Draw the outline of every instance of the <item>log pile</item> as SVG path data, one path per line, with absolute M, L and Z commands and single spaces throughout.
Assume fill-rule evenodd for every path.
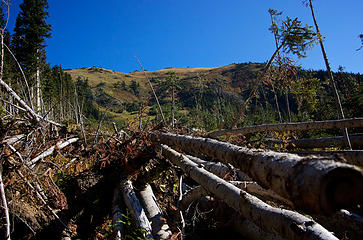
M 175 165 L 181 168 L 184 173 L 200 185 L 188 190 L 184 195 L 180 206 L 183 210 L 188 209 L 193 201 L 201 201 L 207 196 L 212 196 L 221 200 L 241 215 L 235 221 L 234 226 L 240 228 L 242 221 L 247 237 L 264 236 L 268 239 L 277 239 L 281 237 L 285 239 L 336 239 L 345 235 L 353 236 L 352 240 L 363 236 L 356 226 L 362 226 L 360 222 L 361 217 L 344 209 L 359 211 L 359 206 L 363 201 L 363 194 L 359 190 L 363 183 L 363 173 L 360 168 L 325 157 L 310 156 L 302 157 L 295 154 L 281 153 L 258 149 L 250 149 L 211 139 L 206 138 L 186 136 L 168 133 L 155 133 L 151 135 L 154 142 L 160 142 L 160 153 Z M 340 225 L 327 220 L 331 218 L 332 214 L 351 221 L 354 228 Z M 200 159 L 191 155 L 203 156 L 219 163 Z M 309 219 L 299 213 L 304 212 L 314 217 Z M 170 147 L 189 153 L 187 155 L 176 151 Z M 330 232 L 334 230 L 330 226 L 337 226 L 334 233 Z

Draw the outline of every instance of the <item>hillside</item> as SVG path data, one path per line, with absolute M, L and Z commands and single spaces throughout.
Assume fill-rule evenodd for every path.
M 237 103 L 242 100 L 241 95 L 251 84 L 254 80 L 257 72 L 263 68 L 263 64 L 253 63 L 244 64 L 233 64 L 225 66 L 213 68 L 193 68 L 189 67 L 183 68 L 168 68 L 156 71 L 147 71 L 145 72 L 156 90 L 162 104 L 164 105 L 170 102 L 170 94 L 163 90 L 167 78 L 173 72 L 179 79 L 179 83 L 180 87 L 177 92 L 180 112 L 189 113 L 197 104 L 198 95 L 210 95 L 213 99 L 215 94 L 221 95 L 225 98 L 231 99 Z M 101 111 L 107 109 L 117 119 L 125 121 L 131 119 L 135 110 L 139 108 L 135 106 L 151 97 L 151 92 L 145 76 L 143 72 L 136 71 L 131 73 L 123 73 L 110 70 L 99 67 L 89 67 L 70 70 L 66 70 L 72 77 L 75 82 L 80 78 L 87 79 L 90 86 L 95 97 L 95 101 Z M 153 104 L 155 99 L 151 98 L 149 104 L 150 108 Z M 136 83 L 136 90 L 131 86 Z M 213 102 L 205 103 L 206 105 L 213 104 Z M 169 110 L 165 109 L 166 113 Z
M 172 108 L 171 79 L 177 79 L 177 85 L 175 89 L 176 118 L 181 124 L 186 124 L 190 127 L 202 127 L 208 131 L 219 128 L 221 125 L 230 126 L 239 108 L 248 95 L 257 78 L 258 74 L 262 72 L 264 65 L 260 63 L 242 63 L 213 68 L 168 68 L 156 71 L 144 71 L 152 83 L 159 98 L 166 119 L 170 119 Z M 272 82 L 272 78 L 259 86 L 258 92 L 247 113 L 247 118 L 243 124 L 254 124 L 278 122 L 280 117 L 286 120 L 291 119 L 297 121 L 335 119 L 335 112 L 327 110 L 326 105 L 333 104 L 332 95 L 326 81 L 327 76 L 325 71 L 311 71 L 299 70 L 297 75 L 293 78 Z M 141 106 L 149 121 L 161 117 L 154 98 L 143 72 L 137 71 L 130 73 L 122 73 L 98 67 L 92 67 L 69 70 L 65 71 L 71 75 L 74 82 L 80 79 L 87 79 L 92 91 L 94 103 L 99 111 L 103 112 L 107 109 L 107 118 L 123 126 L 130 120 L 138 116 Z M 360 116 L 362 111 L 350 108 L 352 102 L 360 103 L 363 79 L 360 74 L 339 72 L 335 74 L 343 99 L 343 104 L 349 117 Z M 289 94 L 284 90 L 289 86 Z

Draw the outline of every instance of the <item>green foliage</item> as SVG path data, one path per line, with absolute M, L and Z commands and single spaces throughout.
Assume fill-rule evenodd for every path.
M 138 96 L 140 92 L 140 84 L 134 80 L 132 80 L 130 85 L 129 87 L 133 94 L 137 95 Z
M 95 106 L 93 100 L 94 102 L 94 97 L 90 87 L 88 83 L 88 79 L 83 79 L 79 76 L 76 83 L 75 83 L 77 91 L 78 99 L 79 104 L 81 105 L 81 110 L 82 108 L 83 112 L 87 118 L 92 118 L 96 120 L 99 119 L 100 115 L 99 111 Z
M 20 63 L 28 74 L 29 78 L 34 74 L 37 68 L 46 63 L 46 54 L 45 48 L 46 46 L 45 39 L 51 37 L 51 26 L 45 22 L 49 15 L 47 11 L 48 7 L 48 3 L 47 0 L 24 0 L 22 4 L 20 4 L 20 11 L 17 17 L 13 37 L 13 44 L 15 55 Z

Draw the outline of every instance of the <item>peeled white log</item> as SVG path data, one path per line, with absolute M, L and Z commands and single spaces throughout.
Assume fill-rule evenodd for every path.
M 269 189 L 264 189 L 245 174 L 238 169 L 237 176 L 242 176 L 241 181 L 231 181 L 232 184 L 244 190 L 253 195 L 266 200 L 274 201 L 278 203 L 282 203 L 288 206 L 293 206 L 293 204 L 288 200 L 280 196 L 273 191 Z M 224 179 L 226 175 L 230 173 L 231 169 L 223 164 L 222 163 L 218 163 L 205 161 L 195 157 L 187 155 L 188 158 L 194 162 L 202 165 L 205 169 L 219 177 Z
M 291 211 L 272 207 L 255 197 L 229 183 L 205 170 L 199 165 L 190 160 L 185 156 L 177 152 L 165 145 L 161 145 L 163 156 L 181 168 L 184 172 L 210 192 L 214 194 L 228 205 L 240 213 L 244 217 L 253 222 L 265 231 L 280 235 L 284 238 L 289 239 L 338 239 L 317 223 L 306 217 L 298 213 Z
M 132 214 L 135 218 L 139 225 L 139 227 L 145 230 L 144 237 L 153 239 L 151 232 L 152 230 L 151 225 L 146 215 L 145 211 L 142 207 L 133 189 L 133 187 L 131 181 L 127 180 L 128 181 L 122 181 L 120 185 L 121 185 L 121 189 L 123 198 L 126 205 L 131 212 Z
M 208 136 L 213 138 L 224 135 L 232 135 L 254 133 L 268 131 L 296 131 L 320 129 L 339 129 L 344 128 L 363 127 L 363 118 L 353 118 L 351 119 L 332 120 L 309 122 L 283 123 L 275 124 L 265 124 L 261 125 L 249 126 L 237 129 L 225 130 L 221 130 L 213 132 L 208 134 Z
M 231 181 L 232 184 L 241 189 L 255 196 L 264 200 L 273 201 L 277 203 L 282 203 L 288 206 L 292 207 L 293 203 L 286 199 L 280 196 L 273 191 L 269 189 L 265 189 L 263 188 L 255 182 L 247 181 Z
M 199 158 L 193 156 L 187 155 L 187 157 L 195 163 L 203 165 L 204 168 L 222 178 L 223 178 L 229 174 L 233 171 L 235 172 L 239 179 L 239 180 L 244 181 L 252 181 L 252 180 L 248 175 L 244 173 L 240 170 L 235 168 L 232 166 L 227 166 L 219 162 L 212 162 L 203 160 Z
M 21 139 L 25 137 L 25 135 L 23 134 L 19 134 L 21 135 L 17 135 L 6 138 L 3 141 L 3 143 L 8 143 L 6 144 L 13 145 L 15 143 L 19 142 Z
M 327 156 L 335 156 L 339 159 L 345 160 L 347 163 L 355 165 L 363 166 L 363 150 L 341 150 L 335 151 L 328 150 L 324 151 L 297 151 L 289 152 L 296 154 L 304 156 L 310 155 Z
M 61 141 L 56 144 L 56 145 L 51 147 L 36 157 L 30 161 L 26 163 L 30 168 L 33 168 L 37 162 L 52 154 L 56 148 L 59 150 L 64 148 L 73 143 L 78 141 L 80 139 L 78 138 L 72 138 L 68 140 L 63 142 Z
M 7 240 L 11 240 L 10 234 L 11 234 L 9 211 L 5 194 L 5 190 L 2 177 L 2 170 L 3 170 L 2 166 L 2 162 L 0 162 L 0 194 L 1 204 L 0 208 L 4 213 L 5 223 L 4 223 L 6 231 L 5 232 L 5 239 Z M 1 159 L 0 161 L 2 161 Z
M 331 213 L 338 209 L 354 207 L 363 201 L 363 191 L 359 191 L 363 185 L 363 173 L 361 169 L 351 165 L 321 158 L 311 156 L 307 157 L 301 157 L 294 154 L 280 153 L 258 149 L 250 149 L 211 139 L 178 135 L 174 134 L 161 133 L 157 135 L 152 135 L 154 140 L 158 138 L 161 143 L 172 145 L 192 153 L 204 154 L 214 159 L 231 164 L 246 173 L 263 187 L 271 189 L 281 196 L 292 201 L 295 207 L 299 208 L 308 212 L 327 214 Z
M 156 198 L 153 193 L 151 186 L 148 184 L 146 184 L 145 189 L 139 192 L 139 194 L 140 200 L 145 209 L 146 214 L 148 218 L 149 218 L 151 222 L 152 232 L 153 236 L 157 239 L 168 239 L 171 237 L 172 233 L 169 228 L 168 224 L 166 222 L 161 210 L 158 205 Z

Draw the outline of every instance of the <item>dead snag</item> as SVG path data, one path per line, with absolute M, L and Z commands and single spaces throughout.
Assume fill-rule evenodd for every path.
M 261 125 L 249 126 L 237 129 L 215 131 L 208 134 L 208 137 L 214 138 L 220 136 L 230 134 L 235 135 L 240 134 L 245 135 L 245 134 L 261 132 L 268 131 L 302 131 L 318 129 L 339 129 L 344 128 L 363 127 L 363 118 L 353 118 L 351 119 L 332 120 L 309 122 L 283 123 L 277 124 L 265 124 Z
M 299 208 L 308 212 L 313 212 L 321 214 L 328 214 L 333 212 L 338 209 L 354 207 L 363 201 L 363 192 L 359 190 L 363 184 L 363 171 L 352 165 L 324 159 L 312 156 L 306 157 L 301 157 L 295 154 L 281 153 L 256 149 L 250 149 L 211 139 L 178 135 L 166 133 L 152 135 L 162 143 L 178 147 L 186 151 L 194 153 L 204 154 L 214 159 L 231 164 L 246 173 L 255 180 L 263 187 L 271 189 L 281 196 L 291 200 L 295 207 Z
M 272 207 L 259 199 L 240 189 L 209 172 L 183 155 L 175 151 L 166 145 L 161 145 L 163 157 L 165 157 L 178 166 L 189 176 L 204 187 L 205 189 L 214 194 L 228 205 L 240 213 L 245 218 L 253 222 L 265 231 L 280 235 L 284 238 L 289 239 L 332 239 L 330 240 L 337 239 L 334 235 L 312 220 L 296 212 Z

